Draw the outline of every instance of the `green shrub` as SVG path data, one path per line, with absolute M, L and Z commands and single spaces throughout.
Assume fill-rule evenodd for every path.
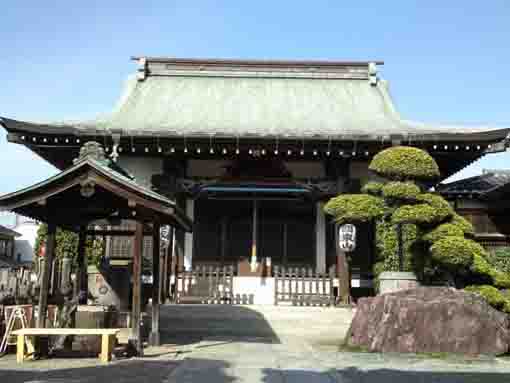
M 73 264 L 77 264 L 78 242 L 78 234 L 73 232 L 57 228 L 55 239 L 55 257 L 60 259 L 66 257 L 73 259 Z M 103 253 L 104 242 L 100 238 L 96 238 L 88 235 L 87 238 L 85 250 L 87 255 L 88 264 L 97 264 Z M 38 229 L 34 247 L 34 254 L 39 254 L 42 244 L 46 242 L 47 234 L 47 224 L 41 224 Z
M 422 190 L 413 182 L 404 182 L 394 181 L 386 184 L 382 188 L 382 194 L 384 198 L 392 200 L 411 201 L 415 201 Z
M 346 194 L 344 195 L 340 195 L 328 201 L 324 208 L 325 213 L 333 216 L 336 222 L 341 223 L 348 223 L 346 222 L 358 223 L 369 222 L 374 220 L 383 216 L 386 210 L 386 206 L 381 198 L 369 195 L 357 194 Z
M 488 262 L 498 270 L 502 272 L 510 274 L 510 248 L 497 249 L 494 253 L 489 253 L 489 256 L 487 258 Z
M 475 286 L 469 286 L 464 289 L 466 291 L 478 294 L 485 298 L 488 303 L 493 307 L 498 310 L 508 313 L 510 313 L 510 300 L 508 296 L 496 288 L 492 286 L 488 285 L 479 285 Z
M 380 196 L 381 195 L 384 184 L 378 182 L 370 181 L 363 186 L 361 190 L 362 193 L 376 196 Z
M 436 194 L 430 193 L 424 193 L 417 196 L 417 201 L 425 203 L 433 207 L 436 211 L 437 221 L 443 221 L 448 218 L 452 217 L 454 215 L 454 211 L 450 204 L 441 196 Z
M 463 237 L 464 233 L 462 229 L 458 226 L 451 223 L 444 223 L 440 225 L 429 231 L 423 236 L 423 240 L 424 240 L 430 243 L 433 243 L 437 241 L 446 237 Z
M 461 229 L 464 233 L 466 235 L 474 235 L 474 228 L 470 221 L 456 213 L 453 213 L 449 223 L 455 225 Z
M 398 208 L 393 212 L 392 217 L 392 221 L 394 224 L 401 223 L 413 223 L 419 225 L 429 225 L 440 222 L 442 220 L 442 216 L 438 214 L 437 210 L 433 207 L 427 204 L 418 204 L 414 205 L 405 205 Z
M 494 285 L 500 288 L 510 289 L 510 277 L 507 273 L 499 271 L 500 270 L 493 269 L 492 273 L 491 274 L 493 281 Z
M 386 178 L 394 180 L 432 180 L 438 178 L 440 174 L 438 166 L 434 159 L 425 151 L 414 147 L 397 146 L 386 149 L 375 155 L 369 166 L 369 169 Z
M 471 240 L 460 237 L 451 236 L 443 238 L 435 242 L 431 247 L 431 255 L 433 260 L 451 271 L 456 272 L 469 268 L 473 263 L 475 257 L 482 257 L 483 259 L 484 249 L 479 244 Z
M 384 265 L 383 271 L 399 271 L 398 245 L 397 234 L 395 229 L 395 225 L 388 221 L 379 221 L 376 225 L 376 259 Z M 402 227 L 404 262 L 404 270 L 408 271 L 412 270 L 413 246 L 418 236 L 418 231 L 416 225 L 409 224 Z

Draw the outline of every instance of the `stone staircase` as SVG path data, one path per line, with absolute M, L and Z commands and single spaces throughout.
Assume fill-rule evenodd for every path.
M 243 340 L 260 341 L 270 343 L 287 343 L 304 342 L 315 345 L 340 344 L 345 336 L 355 311 L 350 308 L 285 306 L 253 305 L 200 305 L 161 305 L 161 314 L 160 325 L 163 340 L 186 339 L 193 341 L 200 339 L 229 340 L 242 338 Z

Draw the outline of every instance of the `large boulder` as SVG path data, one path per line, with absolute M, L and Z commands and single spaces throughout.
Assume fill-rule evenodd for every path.
M 492 308 L 481 296 L 452 288 L 442 287 L 418 287 L 418 288 L 380 295 L 375 297 L 361 298 L 358 302 L 357 309 L 347 336 L 346 343 L 351 346 L 358 346 L 372 351 L 385 352 L 450 352 L 454 353 L 499 355 L 508 352 L 510 343 L 509 316 Z

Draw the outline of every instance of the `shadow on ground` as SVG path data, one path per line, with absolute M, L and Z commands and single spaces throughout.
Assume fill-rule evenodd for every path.
M 411 382 L 418 383 L 486 383 L 505 383 L 510 382 L 510 373 L 465 372 L 449 371 L 410 371 L 386 369 L 362 370 L 355 367 L 321 372 L 317 371 L 297 370 L 263 369 L 263 377 L 261 381 L 265 383 L 282 383 L 286 382 L 301 383 L 329 383 L 333 382 L 344 383 L 407 383 Z
M 36 369 L 37 362 L 28 363 L 24 365 L 23 369 L 4 369 L 0 370 L 0 382 L 11 383 L 23 383 L 27 382 L 48 383 L 100 383 L 105 382 L 109 383 L 140 382 L 151 382 L 156 383 L 163 382 L 167 382 L 168 377 L 180 362 L 177 361 L 130 360 L 123 362 L 106 365 L 101 365 L 90 367 L 53 369 L 43 371 Z M 64 366 L 64 361 L 55 359 L 55 365 L 60 363 Z M 32 364 L 34 368 L 26 367 Z
M 271 343 L 281 343 L 280 338 L 273 329 L 271 325 L 261 313 L 246 306 L 228 305 L 163 305 L 161 309 L 160 329 L 162 343 L 169 344 L 189 344 L 206 339 L 212 339 L 216 341 L 230 341 L 231 339 L 242 338 L 244 342 Z

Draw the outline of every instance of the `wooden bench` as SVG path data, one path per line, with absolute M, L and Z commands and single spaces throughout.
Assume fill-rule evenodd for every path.
M 81 336 L 90 335 L 101 336 L 101 352 L 99 355 L 100 361 L 106 363 L 111 361 L 112 352 L 119 329 L 104 329 L 100 328 L 96 329 L 74 328 L 26 328 L 14 331 L 11 333 L 17 336 L 17 363 L 23 363 L 25 356 L 25 348 L 26 343 L 29 343 L 29 348 L 33 350 L 33 344 L 32 339 L 38 336 L 49 336 L 72 335 L 77 335 Z

